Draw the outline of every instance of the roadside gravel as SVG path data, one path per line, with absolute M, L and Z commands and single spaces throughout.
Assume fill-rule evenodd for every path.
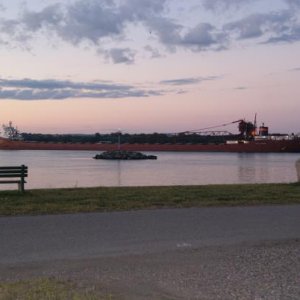
M 146 253 L 131 255 L 124 255 L 85 259 L 42 261 L 29 263 L 0 265 L 0 281 L 9 281 L 26 280 L 44 277 L 53 277 L 60 280 L 66 280 L 76 284 L 78 288 L 94 292 L 98 295 L 111 295 L 111 299 L 207 299 L 218 299 L 227 300 L 236 299 L 277 300 L 300 299 L 300 240 L 296 239 L 269 241 L 254 243 L 244 243 L 219 246 L 206 246 L 193 248 L 186 244 L 182 244 L 177 250 L 154 253 Z

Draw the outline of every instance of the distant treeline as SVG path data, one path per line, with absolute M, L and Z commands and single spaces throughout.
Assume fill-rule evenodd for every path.
M 46 142 L 69 143 L 118 143 L 119 137 L 121 143 L 151 143 L 149 144 L 160 143 L 162 144 L 169 143 L 173 144 L 178 143 L 223 143 L 229 140 L 235 139 L 239 136 L 235 135 L 228 135 L 224 136 L 216 135 L 210 135 L 188 134 L 181 133 L 176 135 L 170 134 L 159 133 L 143 134 L 136 134 L 118 133 L 102 134 L 98 133 L 92 134 L 52 134 L 22 133 L 21 136 L 24 141 L 39 142 Z

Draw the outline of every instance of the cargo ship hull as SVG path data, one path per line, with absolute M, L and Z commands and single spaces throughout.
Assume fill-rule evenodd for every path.
M 244 143 L 210 144 L 127 144 L 125 143 L 120 146 L 122 150 L 133 151 L 167 151 L 190 152 L 224 152 L 259 153 L 300 153 L 300 139 L 296 139 L 292 140 L 281 140 L 279 141 L 275 140 L 249 141 Z M 109 151 L 118 149 L 118 144 L 86 143 L 69 143 L 37 142 L 13 141 L 2 138 L 0 140 L 0 150 L 71 150 L 104 151 Z

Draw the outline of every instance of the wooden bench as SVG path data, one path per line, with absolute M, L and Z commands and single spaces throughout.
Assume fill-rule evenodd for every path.
M 10 184 L 17 183 L 19 191 L 24 192 L 24 186 L 26 182 L 24 178 L 28 176 L 28 167 L 24 165 L 20 165 L 22 166 L 0 166 L 0 184 Z M 5 180 L 1 179 L 4 178 L 9 178 Z

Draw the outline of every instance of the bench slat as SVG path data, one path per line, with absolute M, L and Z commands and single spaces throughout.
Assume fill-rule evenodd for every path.
M 4 184 L 17 183 L 21 183 L 21 181 L 19 180 L 17 181 L 16 179 L 15 181 L 11 180 L 12 181 L 6 180 L 8 181 L 0 181 L 0 184 Z M 26 181 L 23 182 L 26 183 Z
M 13 169 L 22 170 L 22 169 L 27 170 L 28 168 L 27 166 L 21 167 L 23 166 L 0 166 L 0 170 L 9 170 Z
M 22 175 L 18 173 L 19 174 L 0 174 L 0 178 L 6 178 L 21 177 L 28 177 L 28 174 L 26 174 Z
M 27 174 L 28 173 L 27 169 L 26 171 L 18 170 L 0 170 L 0 174 L 21 174 L 19 175 L 23 174 Z
M 13 173 L 11 172 L 20 173 L 25 173 L 23 172 L 27 173 L 29 171 L 27 170 L 0 170 L 1 173 Z

